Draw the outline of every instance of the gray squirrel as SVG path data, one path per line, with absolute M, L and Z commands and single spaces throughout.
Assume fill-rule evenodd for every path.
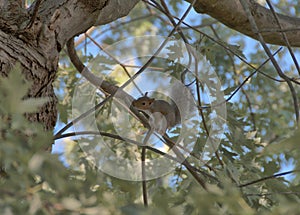
M 146 92 L 144 96 L 140 97 L 132 102 L 132 105 L 137 109 L 149 115 L 149 122 L 151 129 L 156 131 L 160 134 L 163 135 L 167 130 L 172 128 L 178 124 L 181 124 L 188 114 L 189 114 L 194 110 L 196 106 L 192 97 L 192 95 L 188 89 L 185 87 L 179 89 L 172 93 L 174 98 L 171 103 L 164 100 L 160 100 L 153 98 L 148 97 L 148 92 Z

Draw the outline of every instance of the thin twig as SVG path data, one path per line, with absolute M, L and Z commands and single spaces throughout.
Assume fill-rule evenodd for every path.
M 146 149 L 148 149 L 144 146 L 142 146 L 141 158 L 142 178 L 142 184 L 143 198 L 144 206 L 147 207 L 148 205 L 147 187 L 146 175 L 146 171 L 145 167 L 146 168 L 145 164 L 147 163 L 145 163 L 146 157 Z
M 214 20 L 211 21 L 207 23 L 204 23 L 203 25 L 203 23 L 198 25 L 194 25 L 193 28 L 200 28 L 198 29 L 202 28 L 209 27 L 213 25 L 214 24 L 216 24 L 220 21 Z M 190 30 L 190 27 L 184 26 L 186 27 L 182 27 L 183 30 Z
M 300 195 L 300 192 L 296 192 L 288 191 L 286 192 L 276 192 L 260 193 L 255 193 L 245 194 L 245 196 L 260 196 L 264 197 L 265 196 L 276 195 L 280 194 L 287 195 Z
M 291 170 L 293 171 L 289 171 L 280 173 L 265 177 L 249 182 L 248 182 L 244 184 L 239 185 L 238 187 L 244 187 L 257 183 L 270 179 L 272 179 L 282 176 L 297 172 L 299 172 L 299 170 Z
M 256 128 L 256 124 L 255 115 L 253 111 L 252 106 L 250 99 L 244 89 L 242 89 L 243 94 L 244 93 L 246 100 L 247 101 L 250 113 L 251 120 L 253 124 L 253 131 L 254 131 L 258 130 Z
M 295 56 L 289 42 L 285 32 L 282 31 L 281 33 L 285 43 L 288 49 L 293 61 L 295 65 L 299 75 L 300 75 L 300 70 L 299 65 Z M 276 21 L 279 28 L 280 29 L 282 29 L 282 27 L 279 21 L 279 20 L 278 16 L 273 7 L 270 1 L 268 0 L 266 0 L 267 3 Z

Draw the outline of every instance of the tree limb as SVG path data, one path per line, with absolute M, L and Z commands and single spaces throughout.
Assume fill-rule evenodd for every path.
M 128 0 L 124 1 L 114 0 L 97 0 L 93 1 L 81 0 L 58 0 L 54 1 L 50 0 L 46 0 L 41 2 L 39 10 L 39 16 L 44 20 L 44 24 L 46 25 L 55 31 L 58 46 L 62 48 L 68 40 L 75 36 L 85 32 L 93 26 L 106 24 L 126 15 L 127 15 L 138 2 L 138 0 Z
M 278 18 L 280 25 L 284 27 L 284 29 L 280 29 L 277 24 L 276 19 L 270 10 L 251 0 L 247 0 L 251 12 L 257 24 L 259 31 L 261 32 L 266 43 L 280 45 L 285 46 L 286 44 L 281 32 L 286 30 L 286 36 L 291 46 L 296 47 L 300 47 L 300 18 L 287 16 L 282 14 L 276 14 Z M 243 9 L 242 5 L 240 4 L 239 0 L 197 0 L 194 9 L 199 13 L 205 13 L 216 19 L 228 27 L 233 29 L 254 39 L 258 40 L 257 32 L 253 32 L 249 21 L 247 15 Z M 278 29 L 278 31 L 274 31 L 274 29 Z M 191 0 L 186 1 L 191 2 Z

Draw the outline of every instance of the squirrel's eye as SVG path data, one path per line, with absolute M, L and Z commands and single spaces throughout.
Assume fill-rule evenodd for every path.
M 146 105 L 145 101 L 144 103 L 143 101 L 142 105 Z

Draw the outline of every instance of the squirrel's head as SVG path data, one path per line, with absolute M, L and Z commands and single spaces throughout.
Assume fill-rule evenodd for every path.
M 147 96 L 148 92 L 146 93 L 145 94 L 145 95 L 133 101 L 132 104 L 134 107 L 140 110 L 149 110 L 150 107 L 155 100 L 154 98 L 151 98 Z

